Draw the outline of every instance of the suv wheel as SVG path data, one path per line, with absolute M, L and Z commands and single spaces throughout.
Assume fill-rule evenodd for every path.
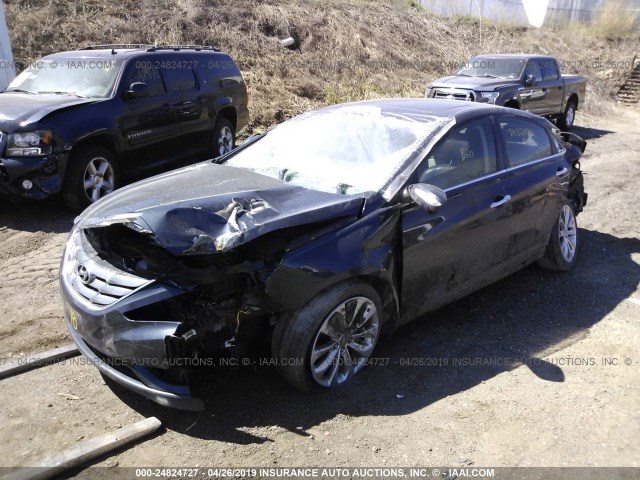
M 217 120 L 214 129 L 214 135 L 213 139 L 214 147 L 214 159 L 229 152 L 235 148 L 235 130 L 233 124 L 225 118 L 221 118 Z
M 575 265 L 579 245 L 577 224 L 573 208 L 568 204 L 564 204 L 552 231 L 550 240 L 545 251 L 544 255 L 538 262 L 541 267 L 548 270 L 559 271 L 568 271 Z
M 272 344 L 272 354 L 277 363 L 280 374 L 293 386 L 304 391 L 309 391 L 319 387 L 335 387 L 347 382 L 366 365 L 377 343 L 380 334 L 382 309 L 380 299 L 376 291 L 368 284 L 358 281 L 351 281 L 331 288 L 314 298 L 305 306 L 279 322 L 274 332 Z
M 105 148 L 97 146 L 81 146 L 72 154 L 67 168 L 63 190 L 63 198 L 68 207 L 75 210 L 83 209 L 113 191 L 118 186 L 119 174 L 118 168 L 113 154 Z

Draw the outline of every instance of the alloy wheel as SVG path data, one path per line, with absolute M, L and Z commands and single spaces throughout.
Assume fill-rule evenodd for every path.
M 566 112 L 565 117 L 565 122 L 567 126 L 567 127 L 571 127 L 573 125 L 575 118 L 575 110 L 573 106 L 574 105 L 569 105 Z
M 233 132 L 228 126 L 223 126 L 220 131 L 219 137 L 217 141 L 217 151 L 218 155 L 222 155 L 229 152 L 233 149 L 233 143 L 234 139 Z
M 375 348 L 380 326 L 378 313 L 375 304 L 368 298 L 360 296 L 346 300 L 331 311 L 322 324 L 313 342 L 310 354 L 310 366 L 313 379 L 320 385 L 326 387 L 331 387 L 344 383 L 364 366 Z
M 566 262 L 570 263 L 575 256 L 577 244 L 577 227 L 575 217 L 572 210 L 568 205 L 564 205 L 560 214 L 558 228 L 559 238 L 562 256 Z
M 96 201 L 114 190 L 114 181 L 115 175 L 114 170 L 108 160 L 102 157 L 96 157 L 89 161 L 85 170 L 84 175 L 83 186 L 86 194 L 92 203 Z

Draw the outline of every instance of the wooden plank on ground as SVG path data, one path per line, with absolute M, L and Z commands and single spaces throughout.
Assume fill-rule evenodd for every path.
M 113 451 L 126 444 L 139 439 L 155 431 L 161 426 L 161 422 L 155 417 L 150 417 L 131 425 L 126 426 L 114 432 L 105 434 L 81 443 L 75 446 L 45 459 L 32 466 L 18 468 L 2 478 L 2 480 L 43 480 L 59 475 L 66 470 L 78 467 L 109 452 Z
M 72 343 L 67 345 L 26 357 L 18 357 L 11 359 L 6 359 L 6 363 L 0 364 L 0 379 L 15 375 L 30 370 L 53 364 L 65 359 L 79 355 L 79 352 L 74 344 Z

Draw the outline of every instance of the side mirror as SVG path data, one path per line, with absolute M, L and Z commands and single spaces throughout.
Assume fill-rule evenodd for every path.
M 536 79 L 535 75 L 528 75 L 525 81 L 526 86 L 531 86 L 535 85 L 536 81 Z
M 419 183 L 411 185 L 407 188 L 406 194 L 419 206 L 430 213 L 435 213 L 443 207 L 447 200 L 446 193 L 441 189 L 432 185 Z
M 130 85 L 129 90 L 125 92 L 126 96 L 131 99 L 143 98 L 149 96 L 149 87 L 146 83 L 140 82 L 135 82 Z
M 573 133 L 569 132 L 562 132 L 561 135 L 565 142 L 575 146 L 583 153 L 586 147 L 587 143 L 583 138 Z

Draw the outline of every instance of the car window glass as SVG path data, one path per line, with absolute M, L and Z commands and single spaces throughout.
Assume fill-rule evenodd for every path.
M 54 92 L 58 94 L 67 93 L 95 98 L 105 98 L 111 95 L 115 83 L 122 64 L 122 60 L 109 59 L 105 60 L 100 59 L 72 58 L 65 57 L 65 62 L 53 59 L 42 59 L 34 62 L 11 82 L 7 88 L 8 91 L 17 89 L 35 93 Z
M 150 65 L 150 62 L 140 61 L 134 63 L 133 68 L 129 71 L 125 77 L 125 86 L 128 91 L 131 84 L 134 83 L 139 82 L 147 84 L 149 88 L 149 95 L 150 97 L 162 95 L 165 93 L 165 89 L 159 68 L 154 67 Z
M 506 147 L 506 151 L 510 166 L 517 166 L 535 160 L 547 157 L 552 154 L 551 144 L 546 129 L 526 120 L 514 118 L 500 120 L 501 133 Z
M 196 88 L 196 81 L 193 69 L 191 68 L 168 68 L 163 70 L 163 73 L 167 81 L 169 89 L 173 92 L 180 92 L 192 90 Z
M 431 184 L 444 189 L 493 173 L 497 170 L 496 151 L 491 124 L 488 119 L 482 119 L 454 127 L 429 154 L 419 172 L 418 182 Z
M 551 60 L 542 60 L 541 65 L 543 72 L 543 80 L 548 81 L 557 80 L 559 77 L 558 70 L 555 61 Z
M 533 75 L 537 81 L 542 81 L 543 77 L 542 71 L 539 63 L 535 60 L 530 60 L 527 64 L 525 71 L 525 77 L 526 79 L 529 75 Z
M 560 134 L 560 131 L 556 129 L 553 129 L 550 137 L 553 145 L 554 147 L 554 152 L 562 152 L 566 150 L 566 148 L 563 140 Z
M 278 125 L 262 137 L 229 157 L 224 163 L 229 166 L 241 168 L 297 185 L 315 190 L 346 195 L 377 191 L 399 178 L 408 164 L 421 154 L 419 147 L 425 140 L 451 122 L 450 118 L 433 117 L 416 110 L 385 109 L 375 105 L 363 105 L 356 104 L 331 107 L 300 115 Z

